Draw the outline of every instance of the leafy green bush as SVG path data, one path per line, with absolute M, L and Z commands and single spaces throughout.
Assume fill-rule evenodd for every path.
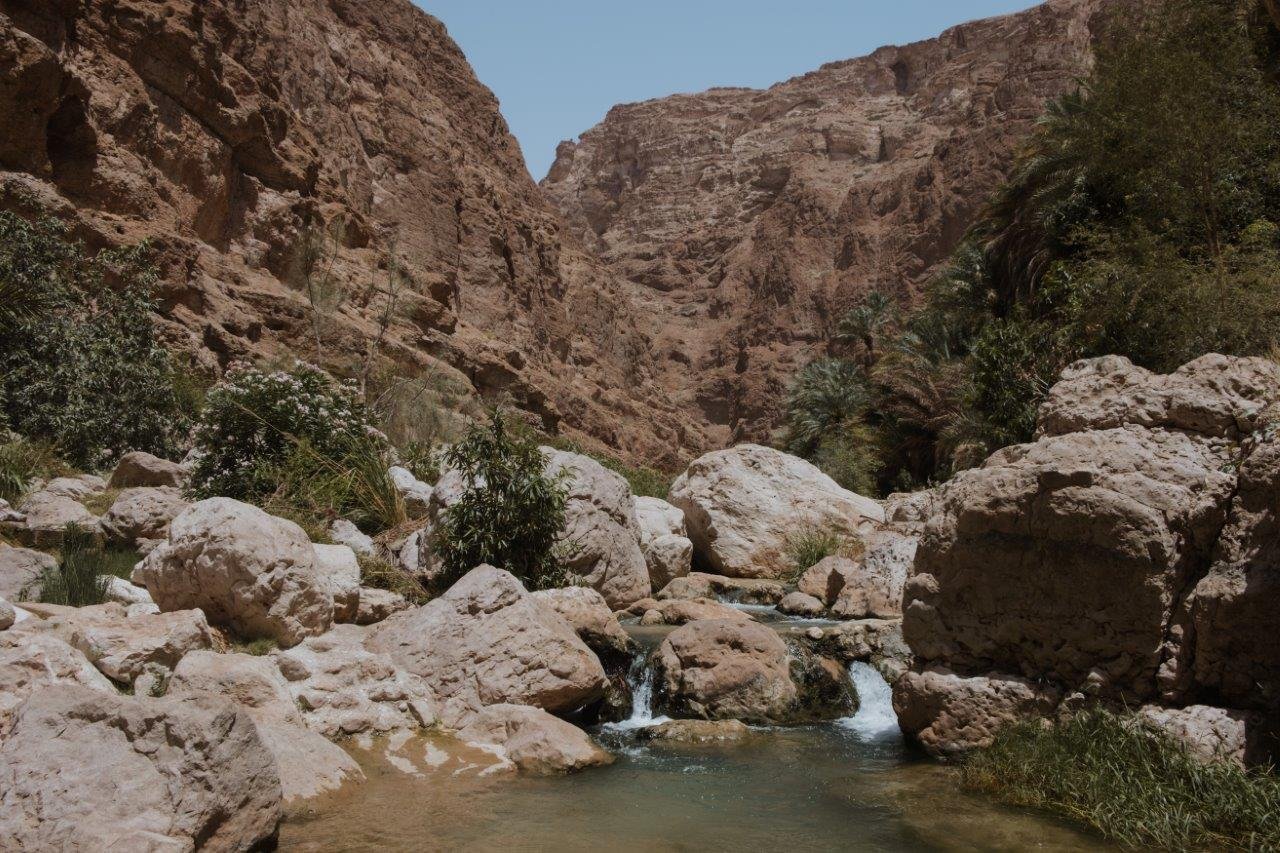
M 1131 846 L 1170 850 L 1217 849 L 1274 850 L 1280 847 L 1280 778 L 1261 770 L 1246 770 L 1230 762 L 1205 763 L 1195 758 L 1181 745 L 1137 718 L 1094 710 L 1049 727 L 1039 722 L 1022 723 L 1003 730 L 990 748 L 973 754 L 961 768 L 964 787 L 1014 805 L 1043 809 L 1090 825 L 1109 838 Z
M 307 459 L 313 455 L 329 460 L 342 460 L 355 449 L 369 445 L 371 424 L 352 384 L 338 384 L 320 369 L 300 362 L 289 370 L 266 371 L 244 363 L 233 364 L 222 380 L 210 390 L 193 438 L 197 455 L 192 474 L 192 490 L 196 497 L 224 496 L 247 501 L 261 501 L 277 491 L 283 471 L 305 443 Z
M 102 554 L 91 532 L 73 524 L 65 528 L 60 548 L 60 559 L 57 566 L 43 571 L 38 581 L 40 589 L 39 602 L 44 603 L 78 607 L 99 604 L 105 602 L 108 582 L 107 573 L 102 570 Z
M 441 587 L 446 587 L 483 562 L 509 571 L 533 589 L 554 586 L 564 578 L 555 551 L 563 521 L 567 491 L 563 484 L 545 474 L 545 459 L 534 440 L 516 435 L 509 429 L 501 412 L 495 412 L 487 425 L 472 426 L 464 438 L 444 453 L 445 465 L 461 473 L 466 487 L 460 499 L 445 510 L 435 533 L 434 547 L 443 564 Z
M 883 465 L 878 445 L 879 437 L 873 429 L 861 422 L 851 422 L 844 425 L 839 432 L 825 436 L 820 441 L 810 461 L 844 488 L 863 495 L 873 495 L 878 494 L 877 475 Z
M 104 467 L 129 450 L 144 450 L 165 456 L 175 450 L 186 434 L 187 422 L 174 387 L 174 371 L 169 356 L 157 340 L 152 318 L 155 271 L 148 263 L 146 246 L 102 251 L 91 258 L 82 245 L 68 239 L 64 226 L 51 218 L 30 222 L 10 213 L 0 213 L 0 291 L 18 305 L 0 310 L 4 331 L 0 336 L 0 391 L 9 427 L 30 438 L 52 442 L 67 461 L 81 468 Z

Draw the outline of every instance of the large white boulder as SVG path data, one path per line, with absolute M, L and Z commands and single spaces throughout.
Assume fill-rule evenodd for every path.
M 5 847 L 21 850 L 251 850 L 274 838 L 281 816 L 281 786 L 276 765 L 249 715 L 228 701 L 206 695 L 156 700 L 113 695 L 76 686 L 53 686 L 31 696 L 17 709 L 10 729 L 0 745 L 0 837 Z
M 809 529 L 855 534 L 863 522 L 884 522 L 884 510 L 878 502 L 846 490 L 809 462 L 764 446 L 746 444 L 700 456 L 672 485 L 670 502 L 682 510 L 696 556 L 717 573 L 734 577 L 775 578 L 792 569 L 787 553 L 788 537 Z
M 334 603 L 333 621 L 343 623 L 356 621 L 359 608 L 360 592 L 360 567 L 358 559 L 353 549 L 346 545 L 315 544 L 315 572 L 325 584 Z
M 0 740 L 14 711 L 26 697 L 47 687 L 59 684 L 74 684 L 112 695 L 117 693 L 116 687 L 79 652 L 62 639 L 50 633 L 20 634 L 15 629 L 0 634 Z
M 389 476 L 403 500 L 407 516 L 412 519 L 424 518 L 428 513 L 431 503 L 433 489 L 431 485 L 421 481 L 408 469 L 398 466 L 392 466 L 388 471 Z
M 572 711 L 602 698 L 607 682 L 601 663 L 558 612 L 531 596 L 513 575 L 489 566 L 481 566 L 468 573 L 443 595 L 424 606 L 395 615 L 374 628 L 367 645 L 371 650 L 388 654 L 399 665 L 424 679 L 438 698 L 443 722 L 454 729 L 465 725 L 484 706 L 504 703 L 530 705 L 555 713 Z
M 636 515 L 639 527 L 641 546 L 649 572 L 652 591 L 664 589 L 673 579 L 689 575 L 692 567 L 693 546 L 687 535 L 683 511 L 658 497 L 635 497 Z
M 0 544 L 0 596 L 13 601 L 21 600 L 24 596 L 36 599 L 39 595 L 39 579 L 44 572 L 56 568 L 57 562 L 53 557 L 40 551 Z
M 169 523 L 191 505 L 175 487 L 135 487 L 123 490 L 101 518 L 101 529 L 108 538 L 130 545 L 139 539 L 162 539 L 167 535 Z
M 195 504 L 171 522 L 168 541 L 150 553 L 134 571 L 134 581 L 146 587 L 162 610 L 201 608 L 212 624 L 228 628 L 243 636 L 272 638 L 287 647 L 330 629 L 334 607 L 328 584 L 315 572 L 315 550 L 305 533 L 296 524 L 270 515 L 253 506 L 226 498 L 211 498 Z

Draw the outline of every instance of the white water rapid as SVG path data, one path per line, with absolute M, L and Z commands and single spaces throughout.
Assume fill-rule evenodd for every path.
M 852 716 L 839 720 L 837 724 L 851 730 L 864 740 L 884 741 L 897 739 L 901 736 L 896 715 L 892 706 L 890 686 L 875 668 L 864 662 L 857 661 L 850 665 L 850 675 L 860 702 L 858 711 Z
M 628 673 L 628 682 L 631 688 L 633 709 L 630 718 L 616 723 L 605 724 L 604 728 L 619 731 L 633 730 L 649 727 L 670 721 L 670 716 L 654 716 L 652 709 L 652 701 L 655 677 L 654 669 L 649 666 L 645 655 L 639 655 L 632 664 Z

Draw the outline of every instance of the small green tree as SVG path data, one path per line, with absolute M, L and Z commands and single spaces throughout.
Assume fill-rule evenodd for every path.
M 555 586 L 563 576 L 554 550 L 563 525 L 567 490 L 563 483 L 545 473 L 545 459 L 534 440 L 518 436 L 509 428 L 501 412 L 494 412 L 487 425 L 475 425 L 463 439 L 444 453 L 444 465 L 461 473 L 466 487 L 461 497 L 445 510 L 435 533 L 434 546 L 444 568 L 439 586 L 446 587 L 475 567 L 486 563 L 511 572 L 531 588 Z

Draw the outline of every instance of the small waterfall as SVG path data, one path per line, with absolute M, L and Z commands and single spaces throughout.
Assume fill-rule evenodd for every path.
M 614 723 L 606 724 L 604 728 L 615 730 L 631 730 L 649 727 L 670 721 L 669 716 L 653 716 L 652 704 L 654 685 L 656 675 L 653 668 L 648 663 L 647 654 L 641 653 L 635 658 L 628 671 L 627 680 L 632 692 L 632 713 L 629 719 Z
M 849 729 L 865 740 L 886 740 L 897 739 L 901 736 L 897 718 L 892 706 L 892 695 L 890 686 L 877 670 L 867 663 L 859 661 L 850 665 L 850 676 L 859 699 L 859 708 L 855 715 L 840 720 L 839 725 Z

